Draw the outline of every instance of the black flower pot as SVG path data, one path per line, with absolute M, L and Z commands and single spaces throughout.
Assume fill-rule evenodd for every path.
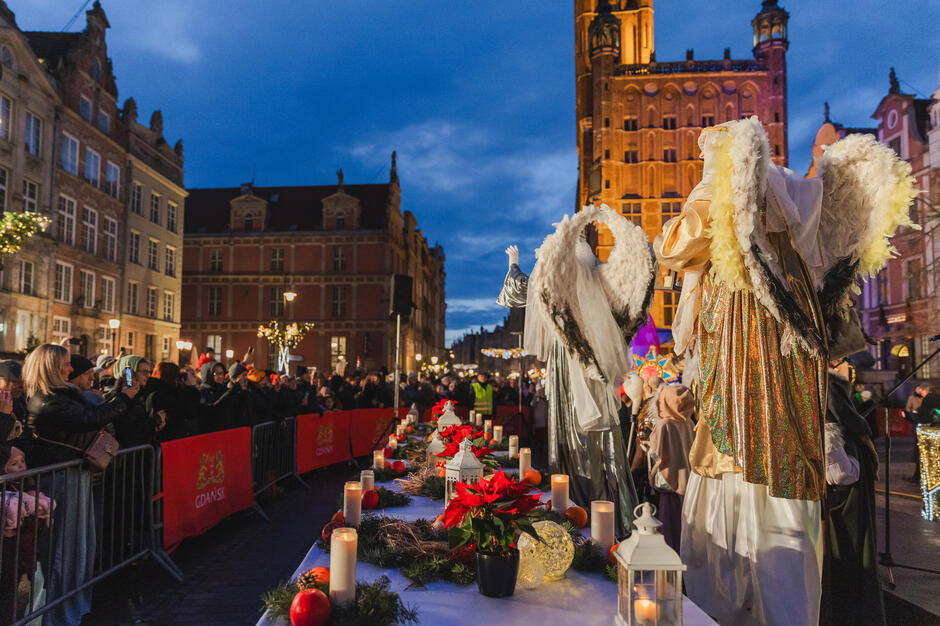
M 520 554 L 517 549 L 512 548 L 511 552 L 507 554 L 476 552 L 477 568 L 477 581 L 480 594 L 490 597 L 507 597 L 513 595 L 518 574 Z

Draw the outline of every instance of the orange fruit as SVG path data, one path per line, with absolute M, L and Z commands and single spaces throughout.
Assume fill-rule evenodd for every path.
M 533 469 L 529 469 L 523 477 L 523 480 L 528 483 L 532 487 L 536 487 L 541 484 L 542 478 L 540 472 Z
M 414 428 L 411 426 L 409 426 L 406 428 L 406 432 L 409 433 L 409 434 L 414 432 Z
M 437 466 L 437 475 L 442 478 L 444 478 L 446 474 L 446 469 L 442 466 Z
M 588 522 L 588 515 L 585 509 L 579 506 L 572 506 L 567 509 L 564 515 L 576 528 L 584 528 Z
M 609 550 L 607 559 L 610 564 L 617 564 L 615 553 L 619 545 L 620 544 L 614 544 Z
M 307 575 L 313 576 L 317 583 L 328 584 L 330 581 L 330 568 L 322 566 L 318 566 L 312 568 L 305 573 Z
M 330 520 L 331 523 L 343 524 L 345 523 L 343 511 L 339 510 L 333 515 Z
M 384 469 L 389 470 L 393 469 L 392 468 L 392 466 L 391 462 L 387 461 L 385 461 L 384 464 Z

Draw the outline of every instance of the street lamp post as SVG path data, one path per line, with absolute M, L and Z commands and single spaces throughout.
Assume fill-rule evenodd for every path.
M 187 357 L 186 362 L 191 361 L 191 351 L 194 345 L 189 341 L 179 340 L 175 343 L 178 350 L 178 365 L 182 368 L 184 363 L 183 356 L 183 352 L 186 351 Z
M 289 349 L 286 345 L 279 350 L 279 365 L 285 374 L 289 374 Z M 290 313 L 292 313 L 292 304 L 298 295 L 292 286 L 283 292 L 283 297 L 286 303 L 285 306 L 285 317 L 288 317 L 288 307 L 291 307 Z M 289 322 L 285 321 L 285 330 Z
M 117 318 L 113 318 L 109 320 L 109 325 L 111 329 L 111 336 L 112 342 L 111 348 L 112 356 L 117 356 L 117 334 L 120 324 L 120 320 Z

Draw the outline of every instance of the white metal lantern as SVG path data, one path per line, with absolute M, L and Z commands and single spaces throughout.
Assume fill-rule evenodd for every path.
M 419 416 L 419 410 L 414 402 L 406 415 L 406 424 L 415 424 L 420 421 Z
M 438 429 L 440 430 L 450 426 L 459 425 L 462 423 L 459 417 L 455 414 L 453 402 L 447 401 L 444 406 L 444 411 L 438 421 Z
M 427 467 L 430 469 L 436 468 L 437 461 L 441 459 L 437 455 L 445 450 L 445 446 L 437 430 L 432 433 L 431 440 L 426 450 Z
M 460 442 L 457 454 L 445 464 L 445 487 L 444 508 L 448 506 L 450 498 L 456 494 L 456 484 L 460 482 L 474 484 L 483 478 L 483 465 L 477 458 L 473 451 L 471 441 L 469 437 Z
M 636 529 L 627 540 L 621 542 L 615 553 L 618 565 L 618 611 L 616 622 L 619 626 L 680 626 L 682 622 L 682 572 L 686 569 L 677 553 L 666 544 L 665 538 L 657 529 L 662 525 L 653 515 L 655 509 L 648 503 L 643 503 L 634 510 Z

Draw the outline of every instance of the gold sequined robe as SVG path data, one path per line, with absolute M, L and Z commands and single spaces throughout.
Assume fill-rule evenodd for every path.
M 824 455 L 821 426 L 822 408 L 825 403 L 825 361 L 794 345 L 785 354 L 780 350 L 784 327 L 764 308 L 750 290 L 733 290 L 709 273 L 708 199 L 701 198 L 688 202 L 681 215 L 668 222 L 655 246 L 661 264 L 674 270 L 702 272 L 695 296 L 698 313 L 695 326 L 699 364 L 697 395 L 698 428 L 690 459 L 694 472 L 713 478 L 725 472 L 743 472 L 744 481 L 767 486 L 772 497 L 818 501 L 825 489 Z M 802 262 L 783 232 L 770 237 L 787 277 L 787 285 L 797 302 L 815 318 L 814 295 L 802 269 Z

